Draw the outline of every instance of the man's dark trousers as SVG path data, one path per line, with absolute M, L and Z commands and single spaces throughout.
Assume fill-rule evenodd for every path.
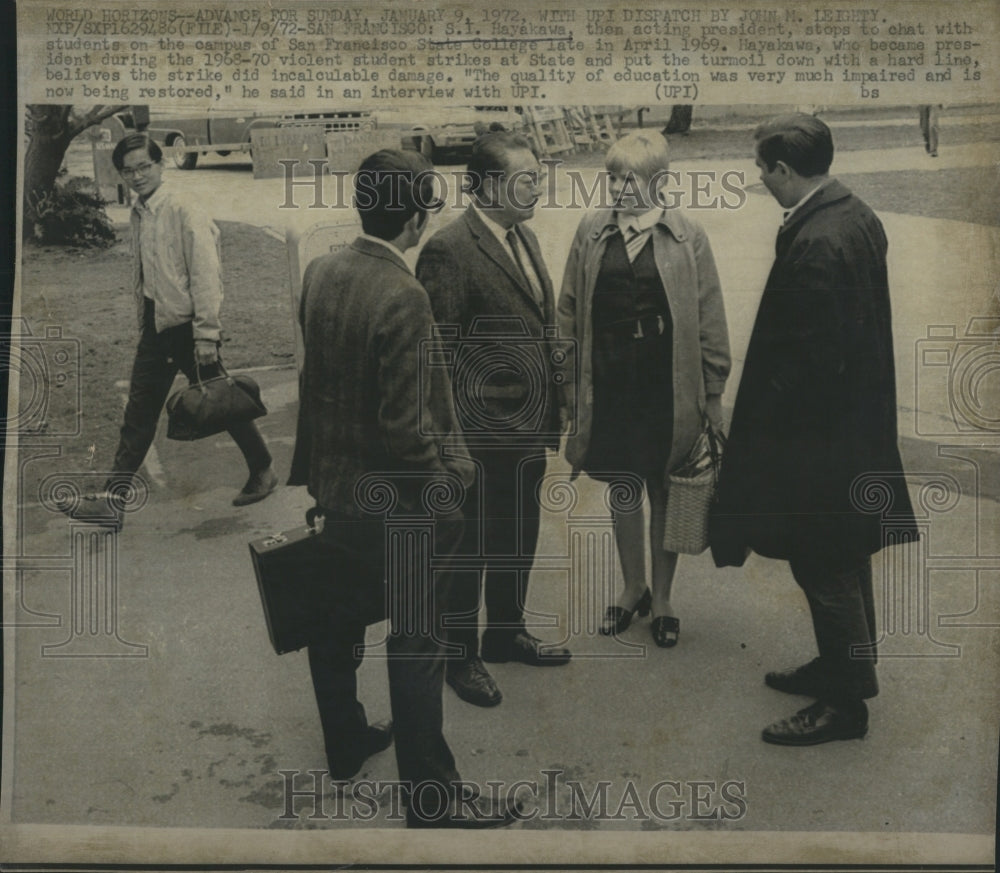
M 197 380 L 192 326 L 190 322 L 156 332 L 153 300 L 146 298 L 143 328 L 133 364 L 128 397 L 119 443 L 113 464 L 115 474 L 133 474 L 139 469 L 154 439 L 159 418 L 178 370 L 182 371 L 191 383 Z M 228 432 L 242 452 L 251 473 L 261 472 L 271 464 L 271 456 L 254 422 L 246 422 L 231 427 Z M 199 368 L 202 380 L 219 375 L 219 366 L 215 364 Z
M 434 572 L 429 580 L 419 573 L 407 578 L 391 579 L 385 595 L 389 603 L 390 628 L 386 646 L 391 710 L 399 780 L 414 786 L 426 781 L 447 787 L 459 779 L 453 755 L 443 735 L 442 693 L 444 677 L 442 642 L 432 631 L 438 626 L 448 573 Z M 327 512 L 322 535 L 332 553 L 365 554 L 371 562 L 353 578 L 336 580 L 338 592 L 331 607 L 328 632 L 308 647 L 310 669 L 322 726 L 328 763 L 332 770 L 352 774 L 364 761 L 363 736 L 368 723 L 364 707 L 357 698 L 356 672 L 362 661 L 366 622 L 362 615 L 371 611 L 368 602 L 353 595 L 372 585 L 373 579 L 385 578 L 385 523 L 380 517 L 355 520 Z M 436 519 L 434 549 L 437 562 L 453 553 L 463 533 L 460 513 Z M 331 566 L 342 567 L 344 562 L 340 558 Z
M 877 658 L 876 641 L 876 621 L 870 556 L 864 556 L 835 566 L 814 557 L 793 558 L 790 563 L 793 576 L 806 595 L 810 609 L 819 653 L 821 670 L 819 674 L 823 700 L 833 704 L 851 704 L 877 695 L 878 689 L 875 666 Z
M 461 647 L 460 651 L 450 653 L 450 657 L 463 658 L 479 655 L 478 622 L 481 590 L 486 607 L 486 635 L 505 637 L 523 629 L 528 580 L 536 549 L 540 523 L 539 486 L 546 470 L 546 457 L 543 448 L 530 449 L 494 446 L 472 449 L 477 466 L 476 484 L 469 491 L 463 511 L 466 517 L 465 536 L 458 554 L 462 559 L 479 558 L 473 565 L 453 572 L 448 588 L 449 601 L 444 622 L 449 644 Z

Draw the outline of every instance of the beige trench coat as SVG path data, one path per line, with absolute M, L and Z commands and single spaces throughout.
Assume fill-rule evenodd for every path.
M 665 474 L 684 460 L 701 430 L 706 394 L 722 394 L 731 365 L 727 325 L 721 288 L 708 237 L 700 226 L 675 209 L 667 209 L 652 231 L 653 254 L 665 291 L 673 324 L 673 441 Z M 592 362 L 593 354 L 592 301 L 597 278 L 608 239 L 618 231 L 615 213 L 608 208 L 586 216 L 579 224 L 567 261 L 557 313 L 560 337 L 575 340 L 568 345 L 566 403 L 572 422 L 566 448 L 566 457 L 575 471 L 580 469 L 588 451 L 593 412 Z

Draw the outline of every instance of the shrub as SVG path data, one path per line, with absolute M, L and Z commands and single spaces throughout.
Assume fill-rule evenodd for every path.
M 32 236 L 39 244 L 58 245 L 71 245 L 85 247 L 108 247 L 116 241 L 116 233 L 105 209 L 105 202 L 92 179 L 76 176 L 71 176 L 62 181 L 57 181 L 52 190 L 34 199 L 32 214 Z

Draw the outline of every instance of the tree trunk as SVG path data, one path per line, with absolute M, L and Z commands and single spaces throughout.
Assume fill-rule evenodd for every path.
M 26 132 L 28 139 L 24 167 L 23 227 L 26 234 L 30 234 L 34 223 L 36 204 L 39 198 L 52 190 L 67 150 L 72 140 L 85 129 L 126 108 L 121 105 L 103 105 L 90 107 L 82 112 L 69 105 L 43 104 L 27 105 Z
M 684 134 L 688 133 L 692 124 L 693 105 L 689 104 L 674 104 L 672 107 L 671 115 L 667 123 L 662 132 L 665 135 L 677 133 Z

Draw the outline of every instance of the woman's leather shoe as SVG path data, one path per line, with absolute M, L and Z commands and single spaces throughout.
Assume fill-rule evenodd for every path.
M 631 611 L 621 607 L 615 606 L 607 608 L 602 624 L 598 632 L 604 635 L 619 634 L 629 627 L 634 614 L 644 617 L 650 613 L 652 604 L 652 598 L 650 589 L 646 588 L 643 594 Z
M 678 641 L 680 624 L 679 619 L 673 616 L 660 616 L 653 619 L 651 627 L 652 634 L 654 641 L 658 647 L 665 648 L 676 646 Z

